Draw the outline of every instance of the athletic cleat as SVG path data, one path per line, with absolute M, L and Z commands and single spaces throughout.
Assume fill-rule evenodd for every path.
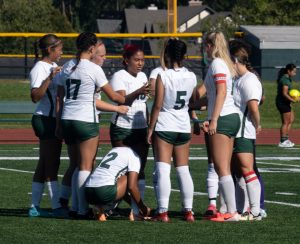
M 159 213 L 152 218 L 151 220 L 156 222 L 160 222 L 169 223 L 170 221 L 168 214 L 168 212 L 162 212 L 164 213 Z
M 204 217 L 205 219 L 209 219 L 215 217 L 217 216 L 215 215 L 219 212 L 218 211 L 215 205 L 211 204 L 210 204 L 207 209 L 205 213 L 204 212 Z
M 254 216 L 251 212 L 249 213 L 250 212 L 246 212 L 242 214 L 240 218 L 241 221 L 258 221 L 262 220 L 262 216 L 259 214 L 256 216 Z
M 69 200 L 68 199 L 60 198 L 59 200 L 59 204 L 60 203 L 62 208 L 69 209 L 68 202 L 69 204 Z
M 34 206 L 30 208 L 29 208 L 28 212 L 28 216 L 31 217 L 51 217 L 50 213 L 49 215 L 49 212 L 46 211 L 41 209 L 37 206 L 36 207 Z
M 184 212 L 184 219 L 188 222 L 194 222 L 195 221 L 194 214 L 192 211 L 188 211 Z
M 75 217 L 79 220 L 91 220 L 95 219 L 95 217 L 94 213 L 92 209 L 89 209 L 87 213 L 83 214 L 85 215 L 79 214 L 77 212 L 77 217 Z
M 295 144 L 289 140 L 285 140 L 284 142 L 280 142 L 278 145 L 278 147 L 285 148 L 290 148 L 294 147 Z
M 70 210 L 68 214 L 69 218 L 73 219 L 77 219 L 77 211 L 71 210 L 71 212 Z
M 217 213 L 216 217 L 210 219 L 211 221 L 216 222 L 236 222 L 240 220 L 240 214 L 236 213 Z
M 60 208 L 54 209 L 52 213 L 52 217 L 55 218 L 69 218 L 69 213 L 68 209 L 61 207 Z
M 261 209 L 260 212 L 261 217 L 263 218 L 267 218 L 267 214 L 265 210 L 263 209 Z

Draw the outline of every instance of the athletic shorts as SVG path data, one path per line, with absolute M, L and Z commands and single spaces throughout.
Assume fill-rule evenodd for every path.
M 231 114 L 219 117 L 217 123 L 217 133 L 219 134 L 223 134 L 229 137 L 235 137 L 237 134 L 239 130 L 240 126 L 240 119 L 238 114 L 236 113 L 232 114 Z
M 191 133 L 172 132 L 166 131 L 155 131 L 154 133 L 161 139 L 165 141 L 170 144 L 177 146 L 185 144 L 190 141 L 191 137 Z
M 109 186 L 93 187 L 85 187 L 85 192 L 86 198 L 88 203 L 94 205 L 103 205 L 114 202 L 116 199 L 117 189 L 116 185 L 107 185 Z
M 110 136 L 111 142 L 118 141 L 123 141 L 123 145 L 124 144 L 129 146 L 134 145 L 141 143 L 146 143 L 147 135 L 147 128 L 137 129 L 129 129 L 123 128 L 111 123 L 110 126 Z
M 233 152 L 236 153 L 254 153 L 255 141 L 254 139 L 249 139 L 242 137 L 238 138 L 235 138 L 234 143 L 234 148 Z
M 278 110 L 281 114 L 286 113 L 287 113 L 291 112 L 292 108 L 291 109 L 291 104 L 289 103 L 280 103 L 276 102 L 276 106 Z
M 97 137 L 99 134 L 99 124 L 97 123 L 93 123 L 80 121 L 70 120 L 62 120 L 62 122 L 63 136 L 66 144 L 73 144 L 87 140 L 91 138 Z
M 44 116 L 42 115 L 33 115 L 31 120 L 32 126 L 36 136 L 41 140 L 45 140 L 54 139 L 56 138 L 55 134 L 56 124 L 56 118 Z

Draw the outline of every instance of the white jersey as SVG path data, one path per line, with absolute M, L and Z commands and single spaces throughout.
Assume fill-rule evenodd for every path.
M 204 81 L 207 93 L 208 105 L 208 117 L 209 121 L 212 117 L 212 114 L 214 110 L 216 98 L 216 84 L 221 83 L 226 83 L 227 93 L 220 115 L 223 116 L 234 113 L 238 113 L 238 108 L 235 106 L 233 96 L 233 80 L 229 70 L 226 64 L 223 60 L 219 58 L 215 58 L 210 65 Z
M 160 66 L 156 68 L 151 71 L 149 79 L 155 79 L 156 80 L 159 73 L 160 73 L 165 70 Z
M 60 78 L 60 85 L 63 85 L 65 89 L 65 100 L 62 115 L 62 119 L 69 120 L 73 120 L 96 123 L 98 122 L 98 118 L 95 105 L 94 96 L 96 87 L 102 87 L 108 83 L 107 79 L 101 67 L 90 61 L 86 59 L 81 59 L 78 65 L 74 71 L 71 69 L 75 65 L 74 60 L 72 60 L 65 64 L 61 73 Z
M 254 126 L 251 120 L 251 116 L 248 111 L 247 105 L 248 101 L 253 100 L 257 100 L 258 105 L 260 101 L 262 96 L 262 86 L 256 75 L 250 72 L 247 72 L 235 82 L 234 91 L 234 96 L 235 104 L 240 108 L 239 114 L 241 122 L 241 126 L 238 133 L 236 137 L 243 137 L 249 139 L 256 139 L 256 131 Z
M 93 172 L 88 179 L 86 185 L 88 187 L 98 187 L 111 185 L 115 185 L 119 177 L 126 174 L 128 172 L 135 172 L 139 173 L 140 169 L 140 158 L 135 154 L 133 150 L 128 147 L 116 147 L 111 149 L 98 166 Z
M 182 68 L 173 69 L 169 69 L 160 73 L 161 78 L 164 88 L 164 98 L 162 107 L 159 113 L 157 122 L 155 127 L 155 131 L 165 131 L 176 132 L 189 133 L 191 132 L 190 119 L 188 112 L 188 105 L 194 89 L 196 87 L 197 83 L 196 75 L 192 72 L 188 71 L 186 68 L 182 67 Z
M 120 127 L 128 129 L 139 129 L 147 127 L 147 112 L 146 114 L 147 109 L 146 102 L 148 98 L 146 95 L 140 95 L 132 104 L 129 108 L 129 111 L 125 114 L 114 113 L 111 120 L 112 123 Z M 119 91 L 124 90 L 126 95 L 131 93 L 145 85 L 148 81 L 147 77 L 144 72 L 139 72 L 136 77 L 133 76 L 125 70 L 120 70 L 114 74 L 110 82 L 111 85 L 114 91 Z
M 55 109 L 56 103 L 57 84 L 58 82 L 57 76 L 55 76 L 53 80 L 50 83 L 46 92 L 46 93 L 41 99 L 38 104 L 34 113 L 34 114 L 52 117 L 56 117 Z M 39 88 L 42 84 L 49 76 L 52 70 L 57 67 L 57 64 L 55 63 L 50 64 L 46 62 L 42 61 L 38 61 L 34 66 L 29 75 L 31 89 L 35 88 Z

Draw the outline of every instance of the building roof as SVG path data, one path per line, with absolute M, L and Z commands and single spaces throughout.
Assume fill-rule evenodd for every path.
M 122 20 L 116 19 L 97 19 L 97 24 L 98 32 L 101 33 L 113 33 L 120 32 Z
M 260 49 L 300 49 L 300 26 L 257 26 L 243 25 L 239 28 L 245 33 L 245 39 L 253 45 Z

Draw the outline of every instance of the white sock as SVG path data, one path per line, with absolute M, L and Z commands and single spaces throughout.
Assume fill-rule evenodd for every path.
M 237 208 L 238 212 L 243 213 L 247 211 L 248 211 L 249 205 L 248 193 L 247 190 L 246 183 L 243 177 L 239 178 L 237 178 L 236 187 L 236 198 Z
M 219 208 L 220 213 L 225 213 L 229 212 L 227 210 L 227 206 L 224 198 L 224 194 L 221 188 L 220 188 L 219 192 L 220 202 L 220 210 Z
M 88 204 L 86 200 L 85 193 L 85 185 L 86 181 L 89 176 L 91 172 L 89 171 L 83 170 L 79 170 L 78 175 L 77 187 L 78 201 L 78 214 L 85 215 L 88 211 Z
M 157 185 L 158 178 L 156 166 L 156 162 L 154 168 L 152 175 L 152 179 L 154 191 L 157 205 L 158 205 L 158 183 Z
M 221 188 L 224 195 L 224 198 L 227 208 L 228 213 L 234 213 L 237 211 L 236 207 L 235 192 L 235 188 L 233 180 L 231 175 L 228 175 L 220 177 L 219 183 L 220 185 L 220 190 Z
M 191 175 L 190 176 L 189 166 L 178 166 L 180 167 L 176 167 L 176 171 L 179 184 L 180 188 L 181 195 L 183 206 L 185 211 L 191 211 L 193 207 L 193 203 L 194 187 L 193 181 Z
M 250 205 L 251 213 L 256 216 L 260 213 L 260 202 L 261 186 L 256 174 L 253 170 L 245 175 L 244 176 L 246 182 L 248 194 Z
M 48 189 L 50 198 L 51 200 L 52 209 L 56 209 L 61 207 L 61 203 L 60 205 L 59 200 L 60 194 L 58 181 L 48 181 L 47 184 Z
M 41 201 L 44 189 L 44 183 L 36 182 L 32 182 L 32 190 L 31 203 L 31 207 L 36 207 L 40 205 L 40 201 Z
M 61 198 L 69 200 L 69 199 L 71 195 L 71 188 L 70 186 L 64 185 L 62 183 L 61 188 L 61 192 L 60 196 Z
M 72 204 L 71 209 L 72 211 L 76 211 L 77 213 L 78 209 L 78 199 L 77 190 L 78 174 L 79 170 L 80 169 L 76 168 L 73 173 L 72 178 L 72 182 L 71 189 L 72 193 L 71 194 Z
M 158 189 L 158 201 L 159 211 L 160 213 L 168 211 L 169 199 L 171 191 L 171 182 L 170 178 L 171 166 L 170 164 L 163 162 L 157 162 L 156 165 L 158 179 L 157 183 Z
M 215 170 L 214 166 L 215 165 L 211 163 L 209 164 L 208 165 L 207 183 L 207 189 L 209 201 L 209 205 L 210 204 L 217 206 L 216 201 L 218 192 L 219 184 L 219 179 L 218 175 Z
M 144 199 L 145 185 L 145 179 L 142 179 L 138 180 L 138 186 L 140 194 L 142 200 Z M 137 215 L 139 214 L 139 209 L 136 203 L 133 199 L 132 197 L 131 199 L 131 207 L 133 211 L 134 214 Z

